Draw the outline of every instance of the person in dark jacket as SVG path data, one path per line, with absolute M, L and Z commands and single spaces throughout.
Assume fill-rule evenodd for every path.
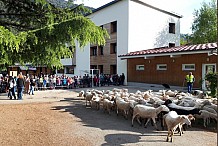
M 123 72 L 120 78 L 121 82 L 121 85 L 124 85 L 125 77 L 124 73 Z
M 22 100 L 22 98 L 24 87 L 24 79 L 22 75 L 20 74 L 18 75 L 17 84 L 17 88 L 18 96 L 18 100 Z

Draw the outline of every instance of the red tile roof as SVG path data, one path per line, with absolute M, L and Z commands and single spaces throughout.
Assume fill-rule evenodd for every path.
M 198 51 L 203 51 L 208 50 L 208 51 L 212 49 L 216 49 L 217 47 L 217 43 L 208 43 L 204 44 L 190 45 L 185 46 L 181 46 L 168 48 L 168 47 L 157 48 L 145 50 L 137 51 L 128 53 L 123 55 L 119 55 L 119 57 L 129 56 L 146 55 L 156 54 L 173 53 L 187 52 Z

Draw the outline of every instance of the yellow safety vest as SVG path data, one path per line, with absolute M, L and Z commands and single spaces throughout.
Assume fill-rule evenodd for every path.
M 186 75 L 186 81 L 189 82 L 194 82 L 194 76 L 192 75 Z

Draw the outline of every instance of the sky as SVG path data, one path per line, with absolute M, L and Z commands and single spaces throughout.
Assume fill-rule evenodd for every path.
M 192 32 L 191 28 L 194 17 L 193 12 L 194 14 L 194 10 L 199 10 L 201 7 L 203 2 L 209 3 L 211 0 L 142 0 L 142 1 L 154 6 L 170 12 L 174 12 L 175 13 L 183 16 L 180 20 L 180 33 L 185 34 L 191 34 Z M 86 6 L 91 6 L 89 7 L 97 8 L 114 0 L 75 0 L 75 3 L 78 4 L 82 4 L 82 3 Z

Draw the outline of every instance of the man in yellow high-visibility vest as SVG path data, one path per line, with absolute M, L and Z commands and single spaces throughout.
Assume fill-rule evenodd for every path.
M 191 93 L 193 84 L 195 80 L 194 75 L 193 76 L 192 72 L 189 72 L 188 76 L 187 74 L 185 78 L 185 79 L 187 83 L 188 91 L 188 93 Z

